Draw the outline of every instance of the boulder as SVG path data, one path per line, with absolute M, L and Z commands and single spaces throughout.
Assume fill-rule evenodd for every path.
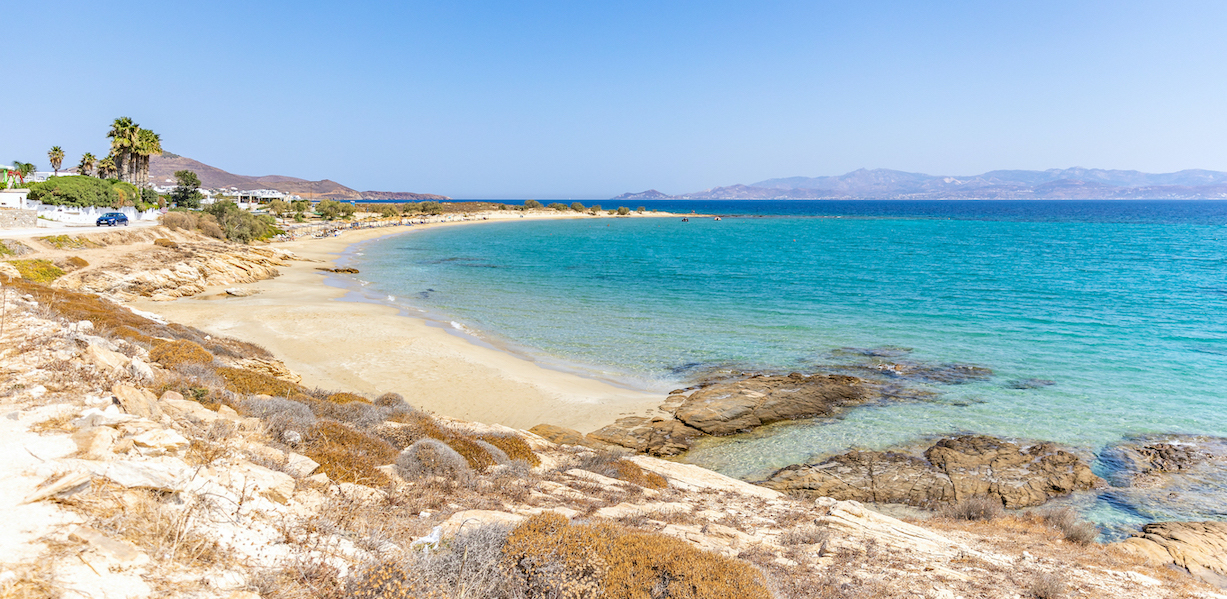
M 1145 525 L 1140 533 L 1112 546 L 1147 559 L 1156 565 L 1173 564 L 1186 569 L 1189 573 L 1207 583 L 1227 589 L 1227 522 L 1207 521 L 1203 522 L 1162 522 Z
M 287 473 L 296 478 L 304 478 L 312 475 L 318 469 L 319 464 L 310 458 L 294 452 L 286 452 L 287 461 L 283 469 Z
M 638 417 L 628 417 L 619 419 L 614 423 L 589 434 L 589 438 L 602 442 L 629 448 L 639 452 L 657 456 L 671 456 L 683 453 L 689 449 L 691 439 L 703 435 L 703 432 L 674 419 Z
M 81 358 L 87 363 L 93 364 L 102 370 L 108 372 L 121 371 L 128 367 L 130 359 L 122 354 L 112 351 L 97 344 L 90 344 L 84 351 Z
M 208 409 L 201 404 L 195 401 L 183 399 L 180 394 L 172 392 L 165 392 L 158 402 L 162 410 L 173 418 L 184 419 L 194 424 L 201 425 L 208 425 L 220 418 L 219 414 Z
M 112 387 L 112 392 L 119 401 L 125 412 L 155 421 L 160 419 L 163 413 L 154 395 L 148 391 L 124 384 L 117 384 Z
M 561 445 L 587 445 L 584 435 L 572 429 L 548 424 L 539 424 L 529 429 L 529 431 L 553 443 Z
M 152 383 L 155 379 L 154 373 L 151 367 L 145 362 L 138 358 L 132 358 L 129 365 L 129 371 L 133 377 L 141 381 Z
M 1101 482 L 1080 457 L 1050 443 L 1041 443 L 1024 448 L 1004 440 L 983 436 L 962 436 L 942 440 L 926 451 L 923 458 L 894 452 L 852 451 L 817 463 L 788 466 L 771 475 L 763 485 L 784 492 L 843 500 L 928 506 L 936 503 L 961 501 L 974 497 L 998 498 L 1004 506 L 1014 508 L 1040 505 L 1050 498 L 1095 487 Z
M 170 454 L 178 454 L 186 450 L 190 445 L 190 441 L 175 431 L 167 429 L 154 429 L 132 436 L 131 439 L 134 445 L 142 455 L 155 456 Z
M 875 393 L 859 378 L 836 375 L 822 375 L 806 376 L 795 373 L 787 376 L 757 376 L 737 381 L 713 384 L 692 393 L 674 412 L 675 417 L 691 427 L 713 435 L 726 435 L 747 431 L 762 425 L 779 421 L 822 416 L 833 416 L 839 407 L 864 403 L 874 397 Z
M 106 426 L 98 426 L 79 430 L 72 435 L 72 439 L 77 446 L 79 456 L 84 459 L 101 460 L 113 455 L 111 450 L 119 436 L 118 432 L 114 429 Z
M 292 497 L 295 487 L 294 479 L 290 475 L 248 462 L 240 462 L 221 471 L 218 476 L 218 481 L 240 493 L 255 492 L 273 501 L 284 504 Z

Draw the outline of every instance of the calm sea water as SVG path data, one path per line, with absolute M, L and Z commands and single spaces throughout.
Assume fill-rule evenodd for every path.
M 1091 454 L 1133 435 L 1176 432 L 1227 436 L 1227 202 L 908 202 L 744 201 L 740 202 L 632 202 L 650 209 L 738 215 L 721 219 L 590 219 L 549 222 L 514 222 L 424 231 L 366 244 L 355 257 L 368 291 L 539 359 L 650 389 L 669 390 L 714 369 L 850 371 L 901 362 L 924 365 L 971 364 L 991 369 L 993 377 L 958 384 L 907 381 L 927 398 L 860 408 L 835 421 L 768 426 L 751 435 L 705 443 L 684 458 L 734 476 L 755 479 L 780 467 L 854 447 L 874 449 L 909 446 L 943 435 L 965 432 L 1061 442 Z M 1139 516 L 1106 503 L 1084 506 L 1101 522 L 1126 522 Z

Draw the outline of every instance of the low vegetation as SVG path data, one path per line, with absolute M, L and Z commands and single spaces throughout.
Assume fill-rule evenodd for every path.
M 51 282 L 65 274 L 64 270 L 57 266 L 51 261 L 43 259 L 27 259 L 23 260 L 11 260 L 7 262 L 15 267 L 20 274 L 22 278 L 35 283 L 47 283 Z

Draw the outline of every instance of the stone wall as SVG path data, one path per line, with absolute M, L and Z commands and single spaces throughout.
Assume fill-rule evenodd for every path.
M 0 229 L 27 228 L 35 228 L 37 225 L 37 211 L 33 210 L 7 209 L 0 209 Z

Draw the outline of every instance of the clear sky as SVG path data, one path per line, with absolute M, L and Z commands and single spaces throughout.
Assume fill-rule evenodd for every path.
M 1165 172 L 1188 168 L 1227 169 L 1227 2 L 1134 1 L 1044 2 L 719 2 L 431 2 L 65 2 L 42 0 L 5 7 L 0 35 L 5 84 L 0 89 L 0 161 L 24 160 L 48 169 L 47 149 L 60 144 L 73 165 L 84 151 L 104 155 L 109 122 L 122 114 L 161 134 L 166 149 L 239 174 L 329 178 L 360 190 L 429 191 L 460 198 L 599 198 L 651 188 L 678 193 L 775 177 L 833 175 L 864 167 L 966 176 L 994 169 L 1040 169 L 1077 166 Z

